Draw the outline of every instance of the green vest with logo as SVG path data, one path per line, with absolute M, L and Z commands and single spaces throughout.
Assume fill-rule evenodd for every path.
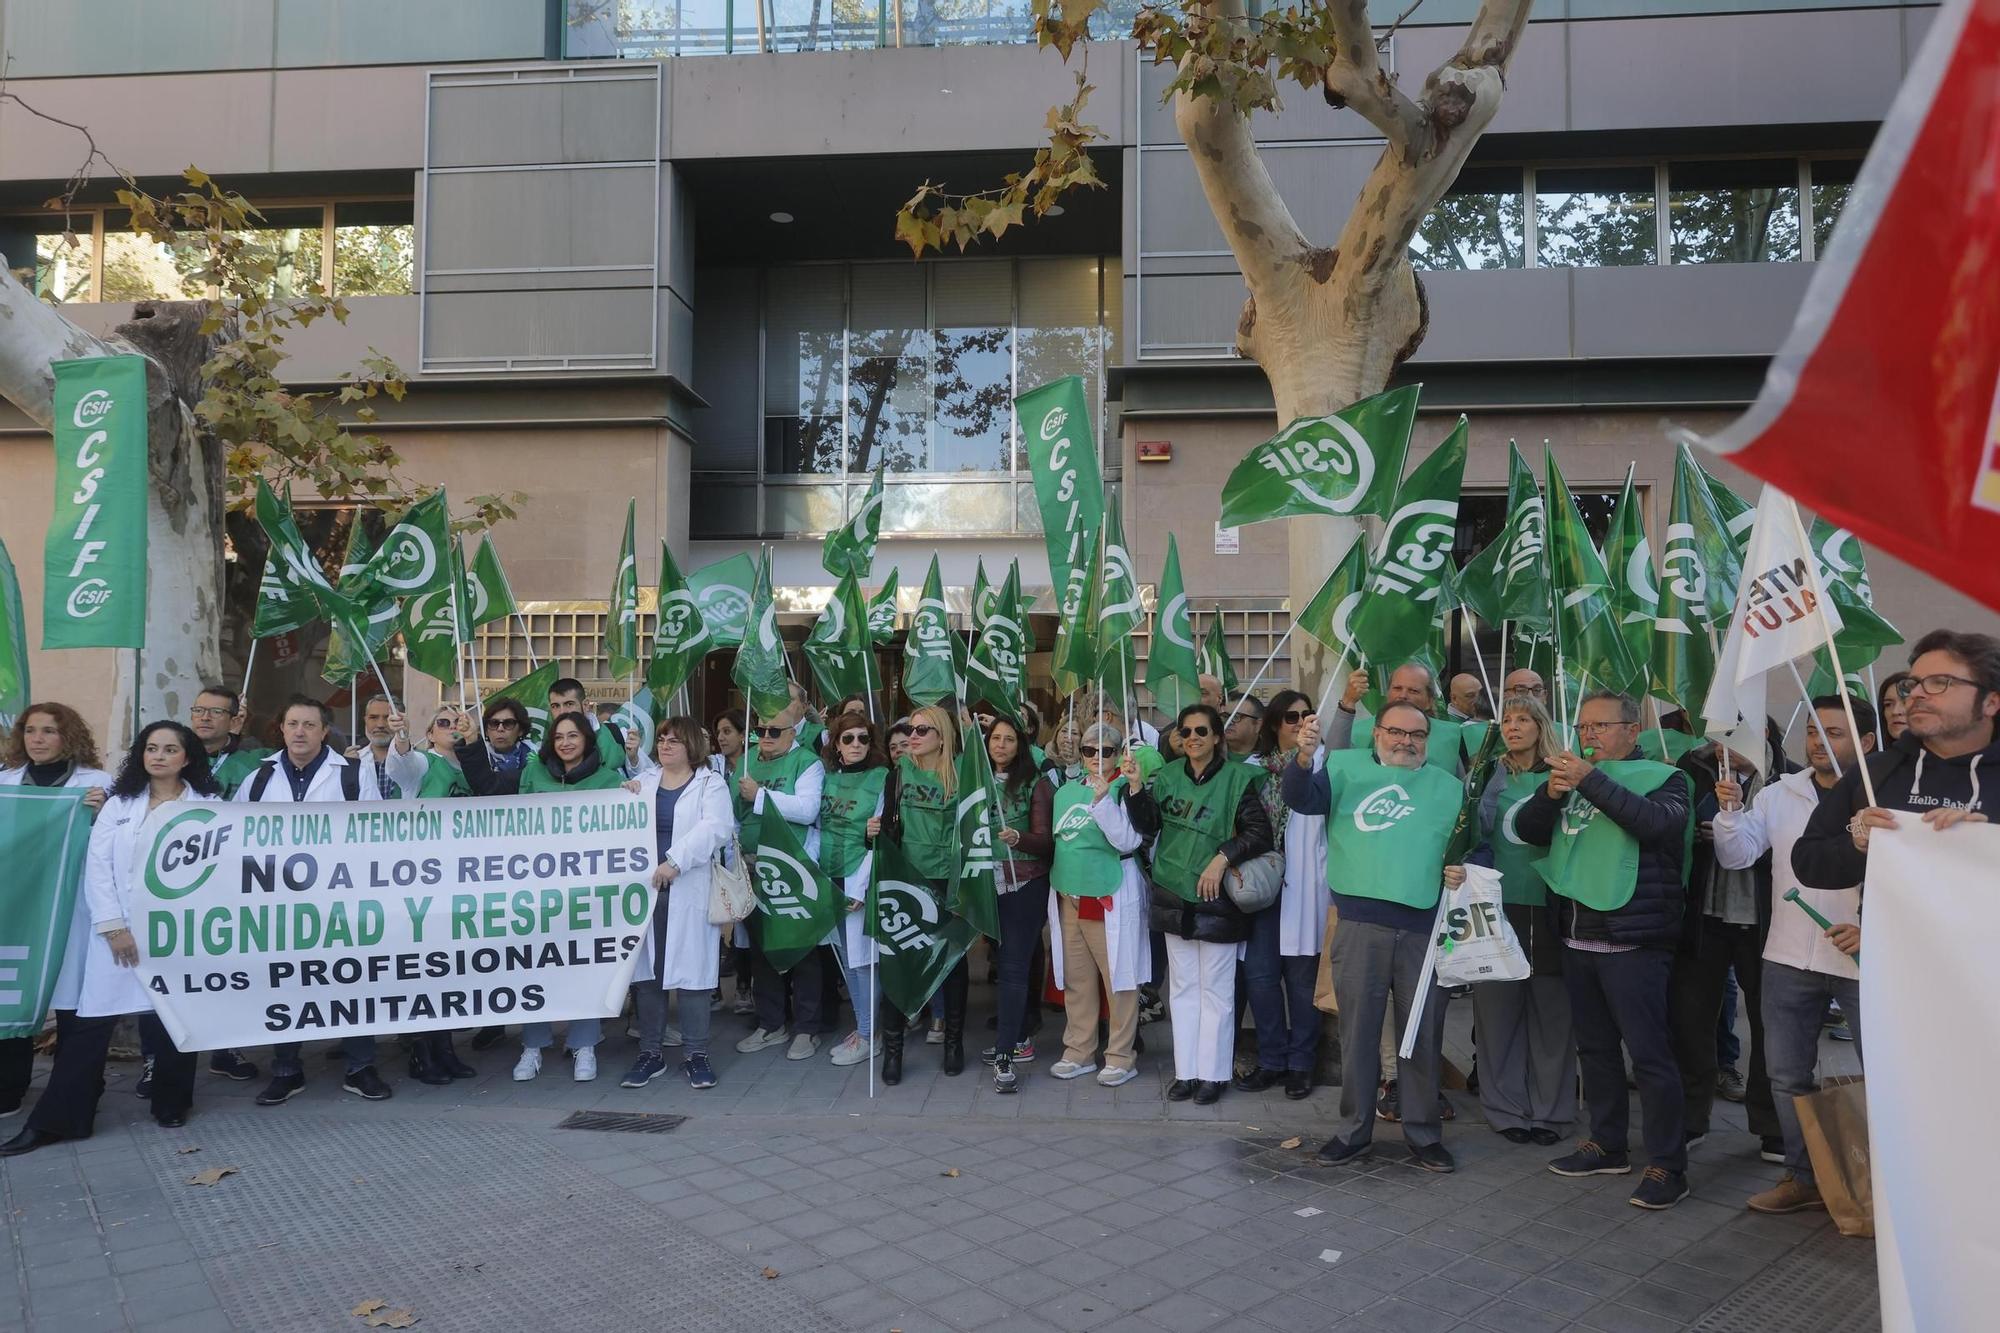
M 897 760 L 900 785 L 898 811 L 902 827 L 902 846 L 914 867 L 922 874 L 935 880 L 948 880 L 952 875 L 956 846 L 955 800 L 947 793 L 940 776 L 918 767 L 907 755 Z
M 746 763 L 748 774 L 762 787 L 768 787 L 781 794 L 795 794 L 798 780 L 810 767 L 820 762 L 817 756 L 795 742 L 793 747 L 775 759 L 765 760 L 754 743 L 730 774 L 732 798 L 739 824 L 750 819 L 754 803 L 742 797 L 737 785 Z
M 274 752 L 260 747 L 239 747 L 219 757 L 211 757 L 211 771 L 225 796 L 232 794 L 255 770 L 262 761 Z
M 1041 779 L 1039 773 L 1033 780 L 1021 783 L 1016 793 L 1004 779 L 996 779 L 995 792 L 997 797 L 996 810 L 1000 830 L 1009 829 L 1024 832 L 1030 827 L 1034 789 Z M 1013 849 L 996 838 L 995 851 L 1000 859 L 1010 861 L 1018 859 Z
M 449 798 L 469 797 L 472 793 L 461 769 L 434 753 L 428 753 L 425 757 L 427 766 L 426 773 L 417 793 L 419 798 Z
M 1416 908 L 1435 908 L 1441 892 L 1444 853 L 1463 798 L 1463 783 L 1439 766 L 1427 763 L 1411 771 L 1380 764 L 1369 749 L 1328 753 L 1325 761 L 1331 799 L 1326 824 L 1328 885 L 1338 893 L 1393 902 Z
M 1578 793 L 1572 792 L 1565 802 L 1546 858 L 1535 867 L 1553 891 L 1599 912 L 1614 912 L 1629 903 L 1635 893 L 1640 849 L 1636 839 Z M 1637 795 L 1648 795 L 1669 781 L 1686 777 L 1678 768 L 1643 758 L 1601 762 L 1595 767 L 1614 782 Z
M 829 771 L 825 778 L 820 815 L 819 867 L 837 884 L 857 869 L 867 850 L 866 824 L 874 815 L 885 788 L 889 769 L 881 765 L 858 771 Z
M 1428 718 L 1429 728 L 1426 745 L 1426 762 L 1455 775 L 1459 770 L 1463 725 L 1453 720 L 1433 716 Z M 1372 751 L 1375 715 L 1364 707 L 1357 710 L 1348 747 L 1353 750 Z
M 1120 888 L 1123 872 L 1120 853 L 1113 847 L 1090 811 L 1096 797 L 1089 784 L 1073 780 L 1062 785 L 1055 794 L 1053 827 L 1054 849 L 1050 881 L 1056 892 L 1076 897 L 1106 897 Z M 1111 799 L 1123 799 L 1115 783 Z
M 1235 814 L 1243 793 L 1269 777 L 1264 770 L 1224 755 L 1217 772 L 1206 783 L 1196 784 L 1185 757 L 1163 766 L 1150 785 L 1162 819 L 1152 858 L 1152 879 L 1162 888 L 1188 902 L 1199 901 L 1197 881 L 1222 844 L 1235 834 Z
M 1497 801 L 1495 826 L 1487 831 L 1495 868 L 1502 878 L 1504 903 L 1540 906 L 1547 902 L 1547 885 L 1536 867 L 1548 854 L 1548 848 L 1522 842 L 1514 826 L 1520 808 L 1547 780 L 1546 772 L 1524 772 L 1510 775 Z

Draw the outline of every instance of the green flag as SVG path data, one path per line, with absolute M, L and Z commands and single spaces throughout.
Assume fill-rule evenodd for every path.
M 1232 471 L 1221 494 L 1220 524 L 1226 527 L 1292 516 L 1338 516 L 1388 513 L 1398 489 L 1422 385 L 1408 385 L 1366 398 L 1333 415 L 1296 419 L 1274 438 L 1254 448 Z
M 1106 507 L 1100 590 L 1095 605 L 1095 630 L 1097 642 L 1097 679 L 1121 716 L 1127 716 L 1135 697 L 1137 681 L 1135 635 L 1144 615 L 1131 556 L 1123 535 L 1118 504 Z
M 1098 681 L 1100 649 L 1098 630 L 1098 612 L 1103 590 L 1103 554 L 1101 545 L 1094 545 L 1088 552 L 1083 568 L 1085 579 L 1082 593 L 1059 626 L 1052 675 L 1059 691 L 1068 693 Z
M 474 628 L 518 614 L 518 605 L 503 569 L 491 534 L 485 537 L 471 565 L 468 587 L 470 620 Z
M 966 671 L 966 705 L 986 701 L 1007 718 L 1019 720 L 1025 689 L 1026 648 L 1025 615 L 1020 606 L 1019 568 L 1016 562 L 1001 586 L 979 632 Z
M 378 547 L 358 581 L 353 598 L 358 606 L 375 606 L 384 596 L 412 597 L 450 587 L 456 571 L 452 563 L 448 499 L 442 486 L 408 507 Z
M 655 698 L 665 702 L 687 681 L 714 643 L 692 588 L 680 572 L 665 541 L 661 541 L 656 625 L 651 658 L 647 664 L 646 683 Z
M 1174 533 L 1168 532 L 1168 545 L 1157 595 L 1153 629 L 1149 641 L 1146 683 L 1158 708 L 1170 715 L 1177 715 L 1180 709 L 1198 700 L 1198 658 Z
M 1624 690 L 1635 674 L 1623 639 L 1611 616 L 1611 581 L 1559 469 L 1553 450 L 1545 446 L 1550 564 L 1560 666 L 1587 687 Z
M 757 907 L 748 920 L 760 951 L 776 971 L 786 972 L 811 953 L 840 922 L 846 903 L 811 857 L 804 852 L 794 830 L 769 800 L 755 820 L 758 825 L 757 850 L 751 859 Z
M 139 354 L 56 360 L 52 366 L 54 504 L 44 547 L 43 648 L 144 647 L 148 581 L 148 455 L 147 359 Z
M 1712 680 L 1720 635 L 1734 613 L 1733 598 L 1719 600 L 1714 591 L 1718 567 L 1732 567 L 1738 558 L 1706 479 L 1685 444 L 1679 448 L 1662 553 L 1659 607 L 1651 650 L 1651 673 L 1654 691 L 1693 717 L 1699 717 Z M 1733 589 L 1736 579 L 1733 572 L 1725 576 Z
M 0 988 L 0 1039 L 39 1037 L 63 962 L 90 841 L 92 813 L 82 802 L 83 789 L 44 789 L 25 784 L 0 789 L 0 863 L 8 866 L 9 890 L 0 896 L 0 941 L 5 941 L 5 986 Z
M 32 699 L 24 608 L 17 572 L 4 543 L 0 541 L 0 730 L 11 728 L 15 720 Z
M 1297 618 L 1299 627 L 1328 648 L 1340 654 L 1350 668 L 1362 665 L 1366 659 L 1356 641 L 1352 626 L 1355 613 L 1364 601 L 1370 580 L 1366 537 L 1358 534 L 1313 598 Z
M 853 517 L 844 525 L 827 533 L 823 541 L 821 561 L 823 568 L 837 579 L 847 573 L 863 579 L 870 574 L 879 539 L 884 498 L 884 467 L 879 464 L 873 474 L 870 485 Z
M 1500 563 L 1504 548 L 1504 533 L 1471 557 L 1457 574 L 1454 586 L 1458 605 L 1471 611 L 1484 622 L 1497 626 L 1503 618 L 1500 612 Z
M 957 639 L 951 630 L 948 611 L 943 595 L 939 562 L 934 554 L 906 640 L 903 690 L 912 700 L 928 705 L 958 694 L 957 659 L 954 649 Z
M 906 1016 L 920 1016 L 932 996 L 980 933 L 971 924 L 951 913 L 932 883 L 911 865 L 898 843 L 885 838 L 878 843 L 866 911 L 866 928 L 878 946 L 878 977 L 883 997 Z
M 620 553 L 608 602 L 605 641 L 610 674 L 615 678 L 624 678 L 636 672 L 639 660 L 638 633 L 638 581 L 636 569 L 635 530 L 636 499 L 628 500 L 628 509 Z
M 867 607 L 868 631 L 873 642 L 879 646 L 893 642 L 897 626 L 898 571 L 892 568 L 887 581 L 869 601 Z
M 743 643 L 749 618 L 753 587 L 757 574 L 757 563 L 745 552 L 700 568 L 688 575 L 687 582 L 694 595 L 715 648 L 733 647 Z
M 1058 623 L 1055 682 L 1059 691 L 1067 693 L 1081 682 L 1065 671 L 1062 637 L 1082 624 L 1078 608 L 1089 593 L 1088 581 L 1096 575 L 1096 553 L 1105 504 L 1101 472 L 1086 392 L 1081 377 L 1069 376 L 1021 395 L 1015 401 L 1019 437 L 1025 446 L 1045 537 L 1055 595 Z
M 334 587 L 297 527 L 288 502 L 280 501 L 260 476 L 255 507 L 257 518 L 271 544 L 252 633 L 259 638 L 286 632 L 322 618 L 336 625 L 356 619 L 354 603 Z
M 1631 676 L 1618 689 L 1637 700 L 1648 696 L 1652 638 L 1660 604 L 1649 544 L 1634 487 L 1634 467 L 1630 465 L 1605 539 L 1604 562 L 1611 583 L 1610 608 L 1625 646 Z
M 1218 680 L 1225 698 L 1237 691 L 1238 678 L 1234 670 L 1222 622 L 1222 612 L 1218 605 L 1211 618 L 1202 642 L 1198 658 L 1198 673 L 1213 676 Z
M 403 609 L 392 595 L 382 594 L 374 605 L 362 605 L 358 600 L 369 586 L 365 577 L 374 549 L 359 511 L 350 522 L 345 555 L 339 573 L 337 588 L 355 603 L 357 621 L 354 627 L 362 630 L 362 639 L 357 639 L 348 625 L 338 621 L 331 625 L 322 677 L 331 684 L 347 685 L 366 669 L 371 659 L 379 661 L 384 646 L 403 624 Z
M 553 660 L 542 664 L 527 675 L 486 695 L 488 704 L 499 698 L 510 698 L 521 704 L 530 715 L 529 735 L 523 739 L 530 745 L 538 747 L 543 740 L 549 718 L 548 699 L 552 684 L 562 676 L 560 664 Z
M 407 597 L 402 604 L 402 624 L 405 660 L 410 667 L 446 684 L 455 684 L 459 677 L 459 645 L 463 642 L 461 616 L 457 613 L 461 602 L 457 581 L 448 580 L 443 586 Z
M 1545 629 L 1550 623 L 1549 571 L 1546 544 L 1546 507 L 1535 477 L 1515 443 L 1510 440 L 1508 518 L 1500 540 L 1498 600 L 1498 618 Z
M 830 702 L 856 694 L 872 699 L 880 690 L 879 668 L 873 643 L 868 631 L 866 607 L 855 574 L 843 574 L 804 645 L 804 654 L 822 695 Z
M 790 706 L 790 693 L 782 640 L 777 630 L 768 549 L 758 562 L 750 601 L 749 626 L 732 667 L 731 680 L 744 690 L 751 707 L 758 716 L 771 719 Z
M 291 632 L 319 618 L 320 612 L 313 599 L 287 576 L 284 565 L 274 548 L 267 556 L 258 587 L 252 627 L 252 638 L 261 639 Z
M 969 604 L 973 640 L 976 644 L 978 635 L 992 607 L 995 591 L 989 584 L 982 557 L 976 562 L 976 571 Z
M 1726 485 L 1695 463 L 1710 493 L 1739 562 L 1747 551 L 1751 533 L 1756 517 L 1756 507 L 1739 496 Z
M 975 730 L 969 742 L 961 747 L 956 770 L 956 828 L 958 851 L 953 863 L 949 908 L 983 935 L 999 940 L 998 900 L 995 878 L 999 800 L 995 788 L 995 778 L 986 748 Z
M 1443 569 L 1448 565 L 1454 541 L 1469 431 L 1467 420 L 1462 415 L 1444 443 L 1405 477 L 1396 494 L 1396 504 L 1370 566 L 1369 596 L 1362 601 L 1351 623 L 1356 643 L 1372 663 L 1394 667 L 1431 644 Z

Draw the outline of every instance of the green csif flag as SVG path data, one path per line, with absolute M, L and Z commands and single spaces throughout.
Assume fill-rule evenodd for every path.
M 905 643 L 903 689 L 906 695 L 921 704 L 935 704 L 958 693 L 958 650 L 960 642 L 951 629 L 948 610 L 943 595 L 939 562 L 934 554 Z
M 561 678 L 562 672 L 559 662 L 552 660 L 542 664 L 525 676 L 488 694 L 486 702 L 490 706 L 496 699 L 509 698 L 521 704 L 530 715 L 529 735 L 523 740 L 537 748 L 543 740 L 549 719 L 548 702 L 550 691 L 555 681 Z
M 518 614 L 518 605 L 502 566 L 491 534 L 485 537 L 470 567 L 468 581 L 470 623 L 475 628 Z
M 1198 658 L 1198 674 L 1213 676 L 1218 681 L 1225 699 L 1237 691 L 1239 682 L 1233 666 L 1222 622 L 1222 613 L 1219 605 L 1212 615 L 1202 641 Z
M 414 597 L 442 589 L 449 589 L 458 571 L 452 558 L 448 499 L 444 488 L 439 488 L 408 507 L 384 538 L 360 578 L 353 600 L 359 605 L 374 605 L 384 596 Z
M 1370 661 L 1389 668 L 1410 659 L 1433 643 L 1443 572 L 1451 558 L 1470 427 L 1462 415 L 1443 444 L 1410 472 L 1397 491 L 1395 507 L 1370 565 L 1369 591 L 1351 622 L 1356 643 Z
M 24 606 L 17 573 L 4 542 L 0 542 L 0 731 L 9 729 L 32 698 Z
M 1089 580 L 1096 575 L 1097 550 L 1105 503 L 1101 472 L 1084 382 L 1071 375 L 1022 395 L 1014 400 L 1019 436 L 1025 446 L 1043 528 L 1054 588 L 1058 623 L 1055 682 L 1059 691 L 1067 693 L 1081 683 L 1064 670 L 1063 636 L 1082 625 L 1078 608 L 1089 594 Z
M 1662 572 L 1650 663 L 1653 691 L 1693 717 L 1699 717 L 1713 677 L 1720 637 L 1733 613 L 1733 600 L 1722 600 L 1718 616 L 1715 590 L 1718 569 L 1735 566 L 1735 551 L 1704 475 L 1684 443 L 1679 449 L 1661 557 Z M 1725 575 L 1733 588 L 1735 576 Z
M 811 953 L 841 921 L 846 903 L 813 859 L 804 852 L 796 834 L 771 801 L 766 801 L 757 819 L 758 833 L 755 853 L 751 860 L 757 907 L 748 920 L 760 953 L 777 972 L 786 972 Z
M 987 615 L 991 610 L 995 592 L 989 583 L 982 557 L 977 559 L 975 577 L 969 603 L 972 638 L 975 643 Z
M 0 895 L 0 941 L 5 941 L 5 986 L 0 988 L 0 1040 L 38 1037 L 64 961 L 76 898 L 81 884 L 91 835 L 92 811 L 82 803 L 83 788 L 44 789 L 25 784 L 0 789 L 0 862 L 9 868 L 8 892 Z
M 319 618 L 338 625 L 359 619 L 352 599 L 335 587 L 297 527 L 288 501 L 281 501 L 260 476 L 255 504 L 256 516 L 270 543 L 253 630 L 254 637 L 261 638 L 294 630 Z
M 757 574 L 757 564 L 748 553 L 740 553 L 690 572 L 687 580 L 716 648 L 735 647 L 743 642 L 749 618 L 753 587 Z
M 823 542 L 821 559 L 823 568 L 836 578 L 851 574 L 858 578 L 866 578 L 871 571 L 879 539 L 884 499 L 884 466 L 877 465 L 870 485 L 853 517 L 844 525 L 827 533 Z
M 891 569 L 888 580 L 867 603 L 867 620 L 869 636 L 876 645 L 886 645 L 892 643 L 896 632 L 898 612 L 897 608 L 898 570 Z
M 998 897 L 995 879 L 997 860 L 996 838 L 1000 822 L 995 777 L 985 745 L 976 736 L 961 748 L 956 769 L 956 819 L 957 854 L 954 858 L 948 907 L 980 933 L 994 940 L 999 940 Z
M 1547 509 L 1535 476 L 1515 443 L 1509 440 L 1509 514 L 1501 539 L 1502 550 L 1499 559 L 1498 618 L 1544 629 L 1550 625 L 1549 568 L 1547 546 Z
M 879 947 L 877 966 L 882 996 L 906 1016 L 920 1016 L 932 996 L 980 933 L 974 926 L 950 912 L 939 888 L 912 866 L 898 843 L 885 838 L 878 843 L 866 907 L 866 928 Z
M 1098 611 L 1103 589 L 1103 554 L 1101 545 L 1092 545 L 1083 568 L 1085 577 L 1082 594 L 1065 613 L 1059 627 L 1053 661 L 1052 675 L 1059 691 L 1066 694 L 1091 684 L 1098 679 L 1100 648 L 1098 629 Z
M 804 645 L 804 654 L 823 697 L 832 702 L 856 694 L 872 700 L 880 691 L 879 667 L 866 619 L 866 606 L 854 573 L 843 574 Z
M 1025 692 L 1025 672 L 1028 652 L 1019 583 L 1019 565 L 1014 563 L 1001 586 L 979 632 L 966 671 L 966 705 L 982 701 L 990 704 L 1002 715 L 1018 721 Z
M 138 354 L 53 361 L 54 505 L 44 549 L 43 648 L 52 649 L 91 647 L 144 648 L 147 595 L 148 501 L 147 360 Z
M 1624 643 L 1611 614 L 1612 583 L 1558 466 L 1553 450 L 1545 447 L 1550 563 L 1560 667 L 1588 688 L 1625 689 L 1635 673 Z
M 1649 694 L 1649 671 L 1654 625 L 1658 615 L 1659 600 L 1650 547 L 1634 486 L 1634 467 L 1630 465 L 1607 532 L 1603 559 L 1611 585 L 1609 607 L 1625 646 L 1630 676 L 1618 689 L 1638 701 Z
M 789 707 L 791 700 L 783 644 L 776 625 L 769 556 L 767 549 L 758 563 L 750 601 L 749 627 L 735 657 L 731 675 L 732 681 L 743 689 L 752 709 L 760 717 L 770 720 Z
M 335 685 L 347 685 L 367 668 L 371 659 L 379 661 L 384 647 L 403 623 L 403 611 L 393 596 L 383 595 L 375 606 L 356 604 L 356 621 L 353 627 L 338 621 L 331 626 L 322 678 Z M 364 576 L 374 548 L 358 511 L 350 523 L 347 544 L 337 583 L 339 590 L 351 599 L 359 598 L 364 588 Z M 358 627 L 363 634 L 358 640 L 350 630 Z
M 1861 544 L 1853 534 L 1820 518 L 1814 521 L 1808 540 L 1828 598 L 1839 611 L 1843 627 L 1834 634 L 1841 670 L 1848 691 L 1866 700 L 1874 697 L 1863 675 L 1886 648 L 1902 642 L 1901 632 L 1874 610 Z M 1833 692 L 1835 676 L 1832 660 L 1824 646 L 1813 653 L 1814 669 L 1807 691 L 1814 696 Z
M 636 569 L 635 528 L 636 499 L 629 500 L 621 547 L 607 608 L 605 644 L 610 674 L 614 678 L 624 678 L 636 672 L 639 661 L 638 630 L 638 579 Z
M 1225 527 L 1295 516 L 1322 517 L 1385 514 L 1396 496 L 1422 387 L 1412 384 L 1368 397 L 1332 415 L 1296 419 L 1274 438 L 1254 448 L 1232 471 L 1222 491 L 1219 523 Z
M 1094 608 L 1097 645 L 1097 679 L 1120 716 L 1127 716 L 1135 700 L 1137 681 L 1135 636 L 1144 616 L 1132 559 L 1123 534 L 1118 504 L 1106 507 L 1100 590 Z
M 656 624 L 651 657 L 647 665 L 646 684 L 654 698 L 665 702 L 688 680 L 714 643 L 693 590 L 680 572 L 665 541 L 661 542 Z
M 1370 582 L 1366 535 L 1357 535 L 1308 605 L 1297 618 L 1299 627 L 1328 648 L 1338 653 L 1350 668 L 1362 665 L 1366 660 L 1356 641 L 1352 626 L 1355 613 L 1364 600 Z
M 402 608 L 405 659 L 409 666 L 448 685 L 458 682 L 460 670 L 460 649 L 469 632 L 465 608 L 470 598 L 465 591 L 462 554 L 455 540 L 450 546 L 450 563 L 460 572 L 457 578 L 447 580 L 443 586 L 407 597 Z
M 1146 683 L 1157 707 L 1169 716 L 1177 716 L 1181 708 L 1199 700 L 1197 649 L 1174 534 L 1170 532 L 1161 579 L 1158 586 L 1154 624 L 1149 640 Z

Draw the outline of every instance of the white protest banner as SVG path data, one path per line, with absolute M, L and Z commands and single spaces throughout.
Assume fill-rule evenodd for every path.
M 622 790 L 473 799 L 285 805 L 169 803 L 153 813 L 141 835 L 138 895 L 129 910 L 142 953 L 139 966 L 164 1025 L 182 1050 L 204 1050 L 312 1038 L 616 1015 L 656 896 L 650 882 L 656 853 L 651 803 Z
M 1868 849 L 1861 972 L 1873 1202 L 1882 1324 L 1887 1333 L 1991 1327 L 1994 1318 L 1991 1276 L 2000 1269 L 2000 1237 L 1990 1225 L 1991 1201 L 2000 1194 L 2000 1166 L 1991 1153 L 1958 1151 L 1939 1132 L 1939 1107 L 1992 1105 L 2000 1095 L 2000 1057 L 1990 1024 L 1971 1020 L 1989 1004 L 1994 951 L 1985 926 L 1993 919 L 1996 865 L 2000 865 L 2000 826 L 1967 823 L 1938 832 L 1921 823 L 1920 813 L 1898 810 L 1896 829 L 1874 829 Z

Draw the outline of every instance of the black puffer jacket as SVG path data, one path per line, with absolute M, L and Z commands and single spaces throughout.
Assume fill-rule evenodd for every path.
M 1554 904 L 1566 939 L 1639 946 L 1673 946 L 1679 942 L 1686 896 L 1683 879 L 1683 856 L 1690 811 L 1690 789 L 1684 773 L 1668 780 L 1648 795 L 1637 795 L 1594 769 L 1579 786 L 1576 792 L 1634 837 L 1640 846 L 1634 897 L 1615 912 L 1600 913 L 1572 900 L 1560 899 Z M 1514 826 L 1524 842 L 1548 846 L 1558 826 L 1564 799 L 1550 798 L 1546 784 L 1522 804 Z
M 1182 939 L 1216 943 L 1242 943 L 1250 937 L 1251 918 L 1238 909 L 1225 891 L 1209 901 L 1189 902 L 1155 884 L 1150 884 L 1150 928 Z M 1216 849 L 1233 868 L 1274 849 L 1275 837 L 1269 816 L 1256 786 L 1248 786 L 1241 795 L 1233 822 L 1233 834 Z M 1161 830 L 1161 815 L 1149 787 L 1127 797 L 1126 808 L 1138 832 L 1149 841 Z M 1243 762 L 1218 747 L 1207 770 L 1194 776 L 1198 786 L 1214 779 L 1227 764 Z
M 1967 808 L 2000 820 L 2000 738 L 1980 750 L 1948 759 L 1927 752 L 1915 736 L 1907 732 L 1886 750 L 1868 757 L 1867 764 L 1881 808 L 1915 812 L 1917 817 L 1930 810 L 1944 807 Z M 1850 768 L 1821 801 L 1792 849 L 1792 867 L 1802 885 L 1821 889 L 1851 887 L 1865 881 L 1867 856 L 1854 847 L 1847 823 L 1868 804 L 1858 769 Z

